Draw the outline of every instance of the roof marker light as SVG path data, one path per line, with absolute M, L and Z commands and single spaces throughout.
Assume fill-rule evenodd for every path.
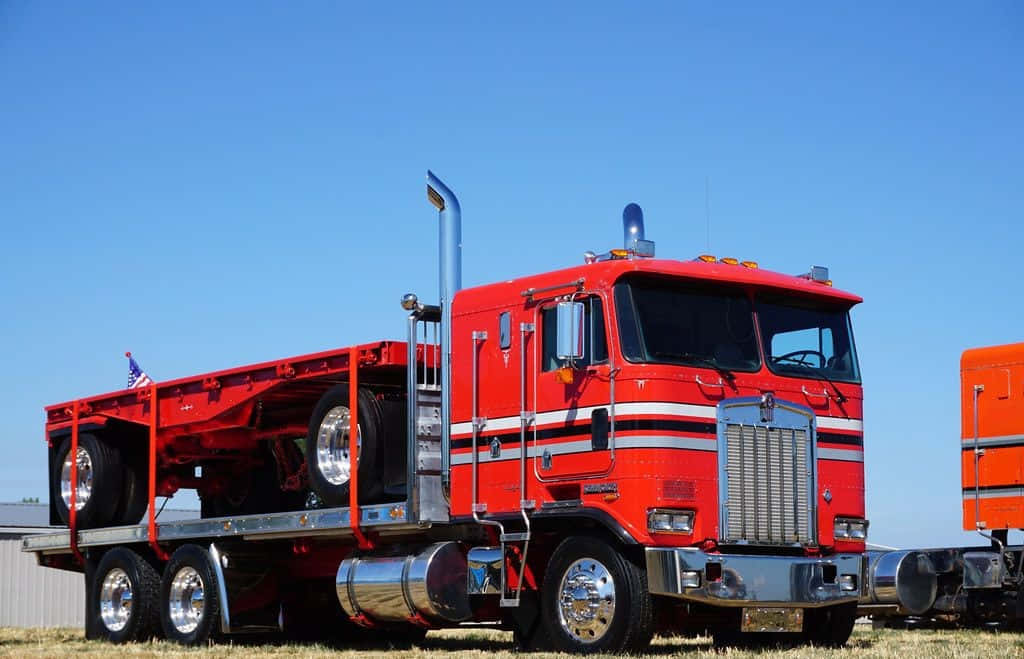
M 704 262 L 709 263 L 713 263 L 717 261 L 717 259 L 715 256 L 707 254 L 703 254 L 698 256 L 698 260 Z
M 724 257 L 720 259 L 721 263 L 729 265 L 738 265 L 739 263 L 738 259 L 731 257 Z
M 758 267 L 758 263 L 754 261 L 742 261 L 741 264 L 744 267 L 752 269 L 757 269 Z

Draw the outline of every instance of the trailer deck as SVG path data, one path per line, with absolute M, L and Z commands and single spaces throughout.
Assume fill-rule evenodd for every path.
M 175 521 L 156 524 L 158 542 L 175 542 L 213 538 L 222 539 L 230 537 L 258 540 L 332 536 L 345 537 L 353 535 L 350 508 L 336 508 L 266 514 Z M 359 506 L 360 528 L 384 534 L 401 532 L 422 528 L 421 524 L 409 520 L 407 502 Z M 146 523 L 137 525 L 79 530 L 77 547 L 83 548 L 150 542 Z M 22 543 L 22 551 L 46 555 L 72 554 L 70 531 L 64 531 L 25 536 Z

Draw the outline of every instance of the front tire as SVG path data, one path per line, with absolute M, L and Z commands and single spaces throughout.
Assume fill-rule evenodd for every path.
M 160 622 L 167 639 L 188 646 L 206 645 L 220 634 L 220 606 L 217 582 L 209 552 L 197 545 L 189 544 L 178 547 L 165 568 L 161 586 Z
M 119 508 L 122 491 L 123 468 L 120 455 L 118 451 L 91 433 L 80 433 L 77 453 L 76 522 L 79 529 L 100 527 L 110 523 Z M 70 479 L 71 460 L 70 456 L 71 438 L 67 437 L 60 445 L 56 454 L 51 475 L 51 500 L 55 502 L 56 511 L 63 523 L 69 524 L 71 484 Z
M 109 551 L 102 557 L 95 574 L 91 595 L 93 601 L 91 609 L 96 617 L 93 626 L 105 640 L 115 643 L 122 643 L 147 640 L 157 635 L 160 627 L 159 610 L 160 577 L 155 569 L 137 553 L 125 547 L 118 547 Z
M 541 592 L 543 621 L 547 637 L 557 650 L 576 653 L 588 652 L 631 653 L 642 652 L 648 645 L 654 633 L 653 603 L 647 588 L 646 571 L 603 540 L 586 535 L 566 538 L 556 549 L 547 566 Z

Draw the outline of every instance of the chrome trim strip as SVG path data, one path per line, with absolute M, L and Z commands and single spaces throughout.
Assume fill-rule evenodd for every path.
M 625 437 L 619 436 L 616 440 L 618 448 L 659 448 L 693 450 L 713 452 L 717 451 L 717 441 L 712 438 L 705 439 L 669 436 L 636 436 Z M 527 457 L 535 458 L 547 450 L 552 455 L 558 455 L 593 452 L 591 440 L 585 439 L 529 447 Z M 500 459 L 490 458 L 489 446 L 477 447 L 480 463 L 502 462 L 520 459 L 521 447 L 503 448 Z M 472 451 L 453 454 L 451 460 L 452 466 L 472 464 Z
M 864 462 L 864 454 L 862 450 L 839 449 L 829 448 L 818 448 L 818 455 L 819 459 L 824 459 L 840 461 L 859 462 Z
M 664 402 L 615 403 L 615 417 L 633 415 L 649 415 L 682 416 L 714 420 L 716 416 L 716 406 L 698 405 Z M 609 409 L 609 404 L 577 408 L 571 408 L 537 413 L 534 425 L 539 426 L 555 423 L 568 423 L 589 418 L 593 411 L 599 409 Z M 824 429 L 863 432 L 863 420 L 823 416 L 817 416 L 817 429 Z M 519 415 L 487 419 L 487 432 L 519 429 L 520 421 Z M 459 422 L 451 425 L 451 436 L 470 434 L 473 428 L 472 422 Z
M 1005 436 L 979 437 L 976 442 L 978 446 L 986 447 L 987 446 L 991 447 L 1019 445 L 1024 446 L 1024 435 L 1007 435 Z M 963 450 L 975 447 L 975 438 L 962 438 L 961 443 Z
M 991 488 L 978 491 L 977 496 L 978 499 L 986 499 L 1010 497 L 1024 497 L 1024 486 L 1017 486 L 1015 487 Z M 973 500 L 977 497 L 973 486 L 963 491 L 962 499 L 966 500 Z
M 351 535 L 349 508 L 333 508 L 316 510 L 217 518 L 186 520 L 158 523 L 157 536 L 160 541 L 223 537 L 272 538 L 302 537 L 320 535 Z M 392 530 L 400 530 L 419 527 L 408 519 L 406 502 L 365 506 L 360 508 L 361 526 Z M 146 525 L 79 530 L 79 547 L 86 547 L 145 542 L 148 538 Z M 23 538 L 22 551 L 69 551 L 70 537 L 67 530 L 29 536 Z

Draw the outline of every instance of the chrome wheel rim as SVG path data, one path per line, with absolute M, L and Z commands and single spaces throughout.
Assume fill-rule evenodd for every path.
M 581 643 L 593 643 L 605 636 L 611 626 L 615 610 L 615 584 L 609 570 L 600 562 L 590 558 L 581 558 L 570 565 L 563 575 L 560 583 L 558 615 L 561 627 L 571 638 Z
M 338 486 L 347 483 L 351 477 L 349 445 L 350 411 L 347 406 L 338 406 L 329 410 L 322 420 L 318 430 L 316 452 L 318 470 L 328 483 Z M 360 446 L 361 438 L 357 433 L 357 447 Z
M 77 486 L 75 490 L 75 510 L 81 510 L 91 496 L 93 481 L 93 465 L 90 454 L 83 447 L 79 446 L 76 453 L 77 459 Z M 71 451 L 69 450 L 63 462 L 61 474 L 61 497 L 66 507 L 70 510 L 71 502 L 71 470 L 72 464 Z
M 109 631 L 118 632 L 125 628 L 130 618 L 132 610 L 133 594 L 132 583 L 126 572 L 118 567 L 107 573 L 101 585 L 100 598 L 100 613 L 103 624 Z
M 188 634 L 196 629 L 203 615 L 205 606 L 205 587 L 201 575 L 192 567 L 183 567 L 175 575 L 170 587 L 169 596 L 169 617 L 176 630 L 182 634 Z

